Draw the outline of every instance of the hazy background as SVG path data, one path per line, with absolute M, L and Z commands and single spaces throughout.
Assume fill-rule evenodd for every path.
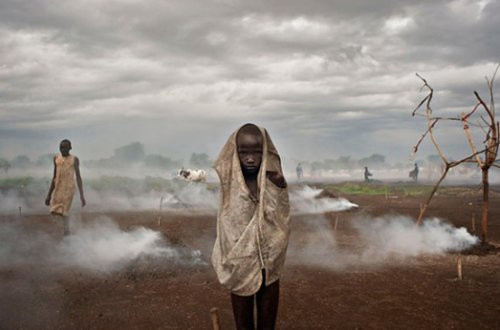
M 230 133 L 245 122 L 253 122 L 268 128 L 288 167 L 293 168 L 297 161 L 311 161 L 351 156 L 357 159 L 380 153 L 392 163 L 411 165 L 410 150 L 427 124 L 420 118 L 411 118 L 410 112 L 423 96 L 415 71 L 425 76 L 436 90 L 434 109 L 439 115 L 456 115 L 474 106 L 473 89 L 486 96 L 484 76 L 491 75 L 500 57 L 500 2 L 491 0 L 471 1 L 331 1 L 240 1 L 230 0 L 208 1 L 96 1 L 2 0 L 0 6 L 0 157 L 11 160 L 19 155 L 26 155 L 35 161 L 40 155 L 56 152 L 60 140 L 67 137 L 73 141 L 74 151 L 82 161 L 110 157 L 116 148 L 138 141 L 142 143 L 146 154 L 157 154 L 176 160 L 188 161 L 192 153 L 205 153 L 213 160 Z M 457 157 L 469 151 L 459 126 L 438 136 L 447 154 Z M 422 160 L 436 152 L 426 143 L 417 158 Z

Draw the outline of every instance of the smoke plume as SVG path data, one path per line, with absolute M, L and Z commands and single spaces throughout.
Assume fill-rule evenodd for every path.
M 472 235 L 464 228 L 457 228 L 437 218 L 426 219 L 421 226 L 416 226 L 415 221 L 409 217 L 401 216 L 387 216 L 375 218 L 363 217 L 343 220 L 339 226 L 342 230 L 334 231 L 331 224 L 322 217 L 300 219 L 300 231 L 295 244 L 291 244 L 287 260 L 292 264 L 298 264 L 330 268 L 337 270 L 347 270 L 359 267 L 382 264 L 403 262 L 416 257 L 427 255 L 441 255 L 448 252 L 458 252 L 466 249 L 478 243 L 478 238 Z
M 170 245 L 160 233 L 144 227 L 138 227 L 128 231 L 121 230 L 109 217 L 100 217 L 86 224 L 72 224 L 72 234 L 58 240 L 42 231 L 26 230 L 13 222 L 0 224 L 0 237 L 2 241 L 0 248 L 0 262 L 4 267 L 22 264 L 39 264 L 56 266 L 64 268 L 76 268 L 96 272 L 107 272 L 118 271 L 131 263 L 145 258 L 155 263 L 177 264 L 181 263 L 192 264 L 203 264 L 200 251 Z
M 358 207 L 359 206 L 343 198 L 336 198 L 328 196 L 322 197 L 321 194 L 324 190 L 311 187 L 306 185 L 297 189 L 290 191 L 290 201 L 292 214 L 321 214 L 327 212 L 343 211 Z

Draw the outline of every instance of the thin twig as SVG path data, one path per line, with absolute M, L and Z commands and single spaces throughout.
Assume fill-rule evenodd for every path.
M 436 124 L 437 123 L 439 119 L 435 119 L 431 125 L 430 125 L 426 131 L 421 137 L 417 143 L 413 148 L 413 152 L 416 153 L 418 150 L 418 148 L 421 143 L 424 139 L 425 137 Z
M 476 160 L 480 167 L 483 167 L 483 165 L 482 161 L 479 156 L 479 153 L 478 153 L 473 141 L 471 132 L 466 119 L 465 115 L 462 116 L 463 120 L 463 128 L 467 138 L 467 140 L 472 151 L 476 158 Z
M 429 95 L 427 95 L 419 104 L 412 112 L 412 116 L 415 116 L 416 111 L 421 107 L 424 102 L 428 99 Z
M 442 175 L 434 187 L 429 196 L 427 200 L 422 207 L 421 207 L 419 216 L 417 220 L 417 225 L 420 225 L 422 221 L 423 217 L 424 214 L 436 192 L 441 183 L 445 178 L 448 172 L 450 167 L 449 168 L 448 163 L 443 172 Z
M 471 112 L 464 116 L 463 116 L 462 120 L 465 120 L 463 119 L 467 120 L 468 118 L 469 117 L 478 109 L 481 104 L 482 103 L 477 103 Z

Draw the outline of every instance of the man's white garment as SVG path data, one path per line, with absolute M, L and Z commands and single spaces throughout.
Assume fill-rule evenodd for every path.
M 229 289 L 232 293 L 243 296 L 255 294 L 262 284 L 262 268 L 266 273 L 266 286 L 279 279 L 284 264 L 289 235 L 289 207 L 288 192 L 286 188 L 279 188 L 267 178 L 266 171 L 273 171 L 283 175 L 280 158 L 266 130 L 260 127 L 263 138 L 263 148 L 262 161 L 258 177 L 259 196 L 257 200 L 251 195 L 243 176 L 237 151 L 236 138 L 238 130 L 231 135 L 215 162 L 214 167 L 219 176 L 221 187 L 220 201 L 217 219 L 217 236 L 212 256 L 212 263 L 220 283 Z

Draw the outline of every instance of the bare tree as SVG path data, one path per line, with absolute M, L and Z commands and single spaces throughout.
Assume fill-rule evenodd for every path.
M 487 235 L 489 215 L 489 181 L 488 176 L 490 167 L 500 167 L 496 162 L 499 144 L 500 136 L 499 122 L 495 119 L 495 109 L 493 87 L 494 80 L 500 66 L 500 64 L 497 66 L 491 79 L 486 78 L 490 99 L 489 105 L 486 104 L 476 91 L 473 92 L 477 100 L 475 105 L 471 111 L 456 117 L 443 117 L 433 116 L 432 112 L 431 103 L 434 91 L 424 78 L 417 74 L 417 75 L 423 82 L 422 89 L 426 88 L 429 92 L 413 111 L 411 116 L 424 116 L 428 124 L 426 130 L 413 148 L 415 154 L 423 140 L 428 136 L 438 153 L 444 165 L 444 169 L 440 178 L 435 185 L 424 205 L 421 207 L 419 216 L 417 220 L 417 224 L 421 223 L 424 214 L 441 183 L 444 180 L 450 169 L 461 164 L 473 162 L 477 164 L 482 172 L 483 205 L 482 206 L 482 242 L 485 243 Z M 471 154 L 457 161 L 449 161 L 438 144 L 433 131 L 440 120 L 445 120 L 461 122 L 466 137 L 471 150 Z M 485 136 L 483 142 L 483 148 L 479 150 L 474 142 L 471 127 L 481 129 Z M 478 118 L 481 120 L 476 123 L 471 123 L 471 118 Z M 417 112 L 423 107 L 424 109 L 423 114 Z

